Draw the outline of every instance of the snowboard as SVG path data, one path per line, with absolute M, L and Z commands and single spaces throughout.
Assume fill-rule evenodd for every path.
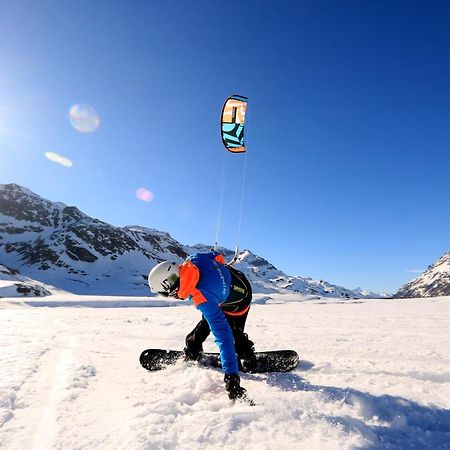
M 294 370 L 297 366 L 299 359 L 299 355 L 294 350 L 274 350 L 276 351 L 255 352 L 256 358 L 256 366 L 247 367 L 239 361 L 239 371 L 247 373 L 287 372 Z M 161 370 L 180 361 L 185 361 L 185 355 L 183 351 L 158 349 L 145 349 L 140 356 L 140 363 L 142 367 L 150 371 L 156 371 Z M 219 353 L 202 353 L 197 362 L 204 367 L 217 368 L 221 368 L 221 362 Z

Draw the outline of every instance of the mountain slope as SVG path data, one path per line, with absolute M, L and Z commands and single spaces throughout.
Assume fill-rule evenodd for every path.
M 427 270 L 418 277 L 404 285 L 394 296 L 398 298 L 432 297 L 441 296 L 446 296 L 450 295 L 450 252 L 447 252 L 433 264 L 429 266 Z
M 131 295 L 147 295 L 148 291 L 146 278 L 150 267 L 164 259 L 178 261 L 186 256 L 180 244 L 165 233 L 140 227 L 115 227 L 86 215 L 75 207 L 48 201 L 17 185 L 0 185 L 0 261 L 10 267 L 19 268 L 23 274 L 75 293 Z
M 254 254 L 248 250 L 244 250 L 239 256 L 235 267 L 245 273 L 251 282 L 255 292 L 268 294 L 277 292 L 286 293 L 299 293 L 316 296 L 346 298 L 358 298 L 369 297 L 358 291 L 348 289 L 334 285 L 322 280 L 315 280 L 311 278 L 296 276 L 290 276 L 279 270 L 265 259 L 259 256 Z M 190 254 L 197 252 L 208 251 L 209 247 L 202 245 L 198 245 L 191 247 L 184 247 L 185 251 Z M 223 253 L 229 262 L 233 258 L 234 252 L 223 248 L 218 249 Z M 373 293 L 370 298 L 374 298 L 378 295 Z
M 148 295 L 147 274 L 154 265 L 163 260 L 181 262 L 187 255 L 200 251 L 208 251 L 209 247 L 204 245 L 184 246 L 164 232 L 139 226 L 116 227 L 88 216 L 75 207 L 49 201 L 16 184 L 0 185 L 0 262 L 14 268 L 19 268 L 26 276 L 77 294 L 117 295 Z M 261 293 L 291 292 L 330 297 L 355 298 L 365 297 L 364 293 L 336 286 L 321 280 L 287 275 L 259 256 L 245 249 L 240 255 L 236 268 L 245 272 L 253 284 L 254 290 Z M 232 259 L 233 251 L 221 249 L 228 261 Z
M 39 297 L 51 295 L 56 290 L 52 287 L 20 275 L 18 271 L 2 265 L 0 263 L 0 298 L 5 297 L 25 297 L 30 296 Z

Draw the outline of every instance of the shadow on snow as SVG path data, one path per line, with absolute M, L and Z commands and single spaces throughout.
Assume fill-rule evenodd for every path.
M 270 373 L 265 381 L 270 385 L 277 387 L 285 391 L 298 391 L 319 392 L 323 397 L 324 401 L 337 402 L 356 407 L 362 419 L 351 417 L 347 415 L 339 416 L 330 416 L 322 415 L 324 419 L 334 424 L 342 426 L 346 432 L 359 432 L 370 444 L 359 448 L 372 449 L 450 449 L 450 410 L 429 406 L 425 406 L 402 397 L 387 395 L 378 396 L 350 388 L 343 388 L 328 386 L 312 385 L 296 373 Z M 308 370 L 311 366 L 307 364 L 302 370 Z

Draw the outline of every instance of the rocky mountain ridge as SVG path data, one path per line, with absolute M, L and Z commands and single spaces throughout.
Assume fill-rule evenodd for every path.
M 52 286 L 48 286 L 43 283 L 41 283 L 23 276 L 16 270 L 0 264 L 0 298 L 5 297 L 41 297 L 51 295 L 55 290 Z
M 425 297 L 450 296 L 450 252 L 447 252 L 434 263 L 427 268 L 420 276 L 404 285 L 395 295 L 396 298 L 416 298 Z
M 150 295 L 147 283 L 147 274 L 154 265 L 163 260 L 181 262 L 189 254 L 210 249 L 204 245 L 189 246 L 181 244 L 165 232 L 139 226 L 116 227 L 88 216 L 75 207 L 47 200 L 27 189 L 15 184 L 0 185 L 0 263 L 18 270 L 25 276 L 70 292 L 80 294 L 113 295 Z M 327 297 L 354 298 L 375 297 L 361 291 L 348 289 L 319 280 L 297 276 L 288 276 L 261 257 L 246 249 L 240 254 L 236 268 L 247 274 L 253 285 L 255 292 L 272 293 L 276 292 L 297 293 Z M 227 259 L 231 259 L 234 253 L 230 250 L 221 248 Z

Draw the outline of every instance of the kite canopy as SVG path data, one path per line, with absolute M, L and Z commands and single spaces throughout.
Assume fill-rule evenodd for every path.
M 230 152 L 237 153 L 242 153 L 246 151 L 244 143 L 244 137 L 245 115 L 247 107 L 247 98 L 239 95 L 232 95 L 225 101 L 222 112 L 221 123 L 221 129 L 222 139 L 225 146 Z

